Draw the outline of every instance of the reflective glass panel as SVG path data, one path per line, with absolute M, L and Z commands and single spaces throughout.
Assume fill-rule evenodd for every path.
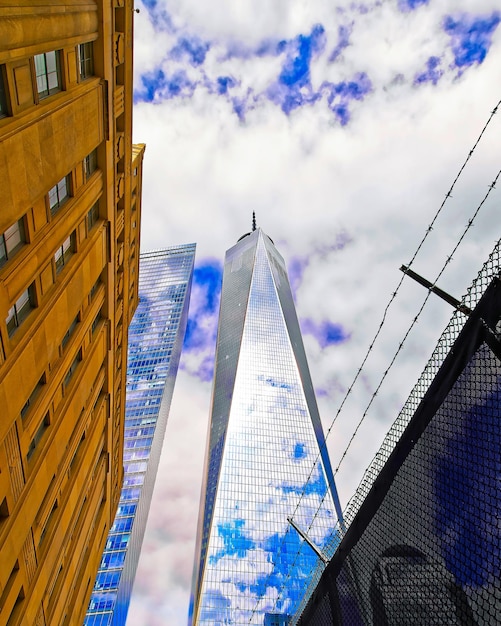
M 231 624 L 237 625 L 283 623 L 295 612 L 319 560 L 316 553 L 289 523 L 290 517 L 320 551 L 337 532 L 336 497 L 332 472 L 326 452 L 320 453 L 324 439 L 284 262 L 269 239 L 259 229 L 227 252 L 223 284 L 209 447 L 205 470 L 207 475 L 201 531 L 196 555 L 192 622 L 198 625 Z
M 187 245 L 141 255 L 139 285 L 140 301 L 129 329 L 127 380 L 125 418 L 124 481 L 117 513 L 109 534 L 85 622 L 86 626 L 98 624 L 125 624 L 131 591 L 146 523 L 146 518 L 156 473 L 186 325 L 195 249 L 195 245 Z M 103 601 L 103 592 L 109 589 L 109 600 Z

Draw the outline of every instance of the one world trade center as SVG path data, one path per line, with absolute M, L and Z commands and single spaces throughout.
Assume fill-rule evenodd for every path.
M 285 625 L 298 607 L 323 548 L 332 541 L 341 512 L 285 264 L 272 241 L 254 222 L 253 231 L 242 237 L 226 254 L 221 301 L 211 408 L 199 518 L 189 622 L 192 626 L 246 625 L 250 624 Z M 298 530 L 308 537 L 306 542 Z

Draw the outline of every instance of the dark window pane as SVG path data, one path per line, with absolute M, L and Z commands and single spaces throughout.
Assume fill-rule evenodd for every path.
M 0 118 L 7 116 L 9 112 L 7 104 L 7 94 L 5 85 L 4 70 L 4 66 L 0 64 Z
M 13 306 L 9 309 L 6 321 L 8 333 L 10 337 L 26 318 L 33 307 L 33 298 L 32 296 L 33 286 L 31 286 L 23 292 Z
M 97 168 L 97 148 L 84 158 L 84 163 L 85 177 L 87 181 L 92 174 Z
M 58 182 L 53 188 L 49 190 L 49 204 L 52 216 L 53 216 L 69 197 L 69 176 L 66 176 Z
M 63 349 L 65 348 L 69 341 L 79 321 L 79 316 L 77 315 L 71 324 L 69 328 L 65 334 L 62 340 L 62 345 Z
M 22 246 L 25 241 L 24 220 L 21 219 L 11 226 L 2 234 L 0 234 L 0 266 L 13 256 L 18 249 Z
M 59 51 L 52 51 L 34 56 L 34 61 L 38 96 L 41 100 L 61 90 L 61 82 L 59 62 Z
M 63 243 L 57 250 L 54 256 L 56 268 L 56 273 L 59 273 L 68 262 L 70 258 L 74 253 L 74 242 L 75 236 L 73 232 Z
M 30 444 L 27 454 L 27 460 L 30 460 L 36 448 L 40 442 L 43 436 L 49 425 L 49 417 L 47 414 L 42 421 L 35 435 Z
M 93 42 L 87 42 L 78 46 L 79 59 L 80 75 L 81 79 L 84 79 L 94 75 L 93 54 Z

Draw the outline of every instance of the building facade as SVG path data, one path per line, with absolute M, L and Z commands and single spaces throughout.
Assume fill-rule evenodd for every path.
M 54 0 L 45 3 L 22 0 L 0 6 L 0 418 L 0 626 L 82 624 L 103 547 L 118 504 L 123 477 L 123 457 L 127 329 L 138 302 L 138 279 L 141 178 L 144 145 L 132 147 L 132 2 L 128 0 Z
M 156 475 L 186 327 L 195 253 L 195 244 L 141 254 L 139 286 L 140 302 L 129 330 L 125 431 L 124 468 L 125 473 L 118 511 L 108 536 L 85 621 L 86 626 L 125 625 L 136 570 Z
M 286 624 L 298 605 L 321 550 L 332 537 L 341 513 L 284 261 L 271 240 L 260 228 L 241 238 L 226 254 L 219 321 L 212 403 L 202 490 L 189 622 L 195 625 Z M 289 522 L 289 517 L 314 545 L 309 545 Z

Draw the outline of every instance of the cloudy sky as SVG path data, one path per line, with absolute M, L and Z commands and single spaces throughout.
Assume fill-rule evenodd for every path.
M 501 13 L 498 0 L 381 0 L 361 2 L 314 0 L 136 0 L 135 31 L 135 88 L 134 141 L 147 143 L 144 167 L 142 239 L 143 251 L 196 241 L 197 255 L 188 332 L 128 619 L 129 626 L 181 625 L 186 624 L 211 387 L 212 364 L 224 252 L 250 228 L 253 209 L 259 224 L 274 241 L 287 262 L 325 431 L 329 427 L 382 319 L 384 309 L 400 279 L 399 265 L 409 263 L 459 170 L 501 96 L 499 70 L 501 63 Z M 448 304 L 431 298 L 371 408 L 336 477 L 342 504 L 346 504 L 415 382 L 452 312 Z M 413 269 L 434 281 L 501 167 L 501 113 L 492 120 L 414 262 Z M 426 296 L 425 290 L 406 278 L 386 318 L 384 328 L 353 391 L 327 439 L 333 465 L 336 469 L 351 435 L 402 338 Z M 494 188 L 437 284 L 460 298 L 499 237 L 499 191 Z

